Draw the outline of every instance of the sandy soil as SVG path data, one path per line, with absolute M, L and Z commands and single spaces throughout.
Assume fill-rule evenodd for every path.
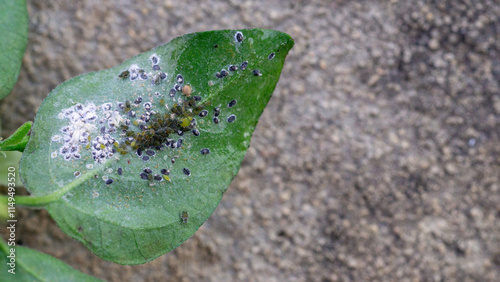
M 0 104 L 0 115 L 6 136 L 27 119 L 32 119 L 41 102 L 55 86 L 72 77 L 87 72 L 108 68 L 184 33 L 213 29 L 255 27 L 273 28 L 290 34 L 297 42 L 288 59 L 276 91 L 260 121 L 242 168 L 213 215 L 194 236 L 174 251 L 144 265 L 122 266 L 100 260 L 80 244 L 62 233 L 45 211 L 27 210 L 20 211 L 18 238 L 25 245 L 50 254 L 84 272 L 109 281 L 364 281 L 368 280 L 491 281 L 500 275 L 500 3 L 494 0 L 392 1 L 252 1 L 240 5 L 238 1 L 148 1 L 134 5 L 131 0 L 111 1 L 68 1 L 29 1 L 30 27 L 29 40 L 19 81 L 12 94 Z

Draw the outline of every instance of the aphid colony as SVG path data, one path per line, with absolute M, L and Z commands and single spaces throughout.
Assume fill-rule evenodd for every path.
M 89 151 L 95 163 L 101 164 L 116 154 L 124 155 L 134 151 L 141 161 L 147 162 L 156 155 L 158 151 L 181 148 L 183 144 L 182 136 L 189 132 L 195 137 L 201 136 L 197 126 L 196 116 L 203 118 L 209 115 L 209 111 L 205 110 L 206 106 L 210 105 L 210 101 L 199 104 L 203 97 L 196 95 L 191 95 L 193 91 L 190 85 L 184 85 L 184 77 L 179 73 L 175 78 L 175 85 L 167 93 L 174 99 L 178 92 L 182 93 L 184 98 L 169 107 L 170 111 L 166 113 L 156 112 L 154 104 L 148 101 L 144 102 L 141 96 L 132 101 L 127 100 L 116 104 L 107 103 L 97 106 L 92 102 L 85 105 L 79 103 L 62 111 L 58 117 L 69 120 L 69 124 L 61 129 L 62 135 L 53 135 L 52 141 L 64 143 L 59 150 L 51 153 L 51 158 L 56 158 L 59 153 L 66 161 L 82 158 L 81 152 L 83 147 Z M 117 76 L 122 79 L 128 78 L 132 81 L 151 79 L 151 85 L 156 85 L 167 78 L 167 74 L 161 71 L 159 57 L 154 53 L 149 59 L 152 65 L 153 72 L 148 72 L 134 64 Z M 170 180 L 170 170 L 166 168 L 160 168 L 158 173 L 154 173 L 151 169 L 146 167 L 137 175 L 142 179 L 150 181 L 157 181 Z M 214 124 L 220 123 L 221 108 L 215 106 L 212 120 Z M 245 61 L 238 66 L 231 65 L 227 68 L 231 72 L 246 69 L 249 62 Z M 244 38 L 242 32 L 237 32 L 234 37 L 236 43 L 241 43 Z M 222 79 L 230 74 L 223 68 L 216 76 Z M 115 181 L 107 176 L 102 176 L 106 186 L 111 184 Z M 236 119 L 236 115 L 232 114 L 227 117 L 227 122 L 232 124 Z M 228 102 L 227 107 L 232 109 L 238 102 L 234 99 Z M 210 148 L 204 148 L 199 151 L 202 156 L 210 153 Z M 184 167 L 181 172 L 187 176 L 191 175 L 190 169 Z M 126 171 L 120 166 L 115 172 L 121 176 Z M 261 75 L 259 70 L 255 70 L 251 73 L 257 76 Z M 86 169 L 93 169 L 93 164 L 87 164 Z M 78 170 L 73 175 L 78 178 L 81 174 Z M 163 95 L 159 92 L 155 92 L 156 98 Z M 165 101 L 161 98 L 160 103 L 163 108 Z M 171 163 L 175 164 L 175 158 L 171 158 Z M 273 52 L 268 59 L 275 57 Z

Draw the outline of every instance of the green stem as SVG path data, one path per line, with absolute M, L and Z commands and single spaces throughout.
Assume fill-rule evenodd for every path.
M 46 205 L 59 200 L 72 189 L 80 185 L 95 175 L 95 173 L 103 169 L 100 167 L 98 167 L 80 176 L 80 177 L 64 186 L 53 193 L 41 196 L 15 196 L 15 201 L 16 205 L 21 205 L 21 206 L 37 208 L 42 208 Z M 8 196 L 0 195 L 0 201 L 7 202 Z

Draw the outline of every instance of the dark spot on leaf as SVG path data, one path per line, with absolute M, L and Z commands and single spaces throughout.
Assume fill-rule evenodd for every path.
M 200 150 L 200 152 L 202 155 L 206 155 L 210 153 L 210 150 L 208 148 L 204 148 Z
M 229 122 L 230 123 L 235 121 L 236 117 L 235 115 L 230 115 L 227 120 L 227 122 Z
M 107 180 L 106 180 L 105 184 L 108 185 L 112 184 L 113 183 L 113 179 L 109 179 Z
M 188 176 L 192 175 L 191 174 L 190 170 L 187 168 L 183 168 L 183 173 Z

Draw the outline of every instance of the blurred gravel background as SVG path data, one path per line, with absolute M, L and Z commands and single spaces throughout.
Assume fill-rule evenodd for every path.
M 109 281 L 364 281 L 368 280 L 413 281 L 493 281 L 500 276 L 500 3 L 494 0 L 390 1 L 253 1 L 242 4 L 238 1 L 131 1 L 29 1 L 30 26 L 29 39 L 19 81 L 11 95 L 0 103 L 0 114 L 5 136 L 34 115 L 41 102 L 54 87 L 73 76 L 114 66 L 131 57 L 185 33 L 214 29 L 254 27 L 272 28 L 289 33 L 296 43 L 289 56 L 275 92 L 258 125 L 242 168 L 213 215 L 194 236 L 174 251 L 144 265 L 122 266 L 100 260 L 80 244 L 62 233 L 45 211 L 18 209 L 20 226 L 17 235 L 24 245 L 51 254 L 84 272 Z

